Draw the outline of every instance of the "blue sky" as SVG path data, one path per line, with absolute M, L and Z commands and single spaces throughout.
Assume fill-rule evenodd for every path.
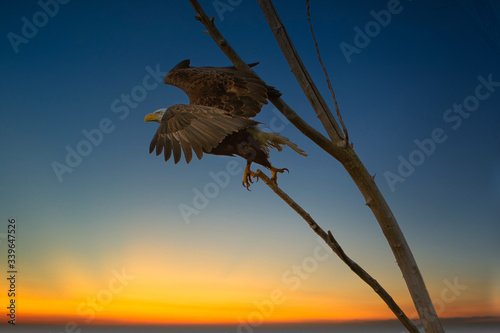
M 26 288 L 36 295 L 36 283 L 47 287 L 60 272 L 77 271 L 95 281 L 105 280 L 110 268 L 126 264 L 131 256 L 146 256 L 161 267 L 165 251 L 185 260 L 179 275 L 188 274 L 191 266 L 213 263 L 214 276 L 229 278 L 244 267 L 271 290 L 284 270 L 310 253 L 317 241 L 306 225 L 260 181 L 248 193 L 241 185 L 241 171 L 186 224 L 178 208 L 181 204 L 193 206 L 194 193 L 214 181 L 208 173 L 224 170 L 232 159 L 243 167 L 243 159 L 205 155 L 201 161 L 171 163 L 147 153 L 157 124 L 144 124 L 144 116 L 156 109 L 188 101 L 185 95 L 175 87 L 157 84 L 151 71 L 166 72 L 181 60 L 190 59 L 193 66 L 226 66 L 230 63 L 196 20 L 188 1 L 72 1 L 59 6 L 58 12 L 15 52 L 8 33 L 22 36 L 23 16 L 30 21 L 42 9 L 36 1 L 6 2 L 2 7 L 0 25 L 4 35 L 0 56 L 3 120 L 0 125 L 2 158 L 0 200 L 2 221 L 11 216 L 18 217 L 21 266 L 26 278 Z M 311 13 L 318 42 L 355 150 L 373 175 L 400 223 L 424 275 L 433 298 L 439 298 L 444 280 L 457 278 L 468 287 L 459 299 L 442 310 L 445 316 L 476 315 L 480 305 L 487 314 L 500 310 L 499 235 L 500 166 L 498 129 L 500 98 L 500 87 L 494 89 L 455 130 L 443 117 L 449 109 L 474 95 L 483 78 L 500 81 L 498 28 L 484 30 L 484 20 L 469 1 L 401 1 L 398 13 L 348 62 L 339 44 L 355 44 L 355 27 L 362 29 L 375 18 L 369 13 L 387 9 L 387 1 L 336 2 L 311 0 Z M 341 166 L 291 126 L 282 122 L 272 105 L 266 106 L 256 120 L 279 125 L 281 132 L 309 154 L 306 159 L 290 150 L 270 153 L 273 165 L 290 168 L 290 174 L 279 175 L 279 184 L 325 228 L 332 230 L 348 253 L 410 308 L 409 297 L 384 237 L 357 189 Z M 254 70 L 269 84 L 282 91 L 284 100 L 315 128 L 324 131 L 292 75 L 256 2 L 245 0 L 219 16 L 212 1 L 200 1 L 228 41 L 246 62 L 261 62 Z M 276 1 L 275 5 L 306 66 L 329 104 L 333 106 L 314 49 L 302 1 Z M 334 302 L 337 288 L 361 288 L 376 305 L 378 300 L 333 257 L 307 283 L 306 289 L 329 294 Z M 437 127 L 448 137 L 392 192 L 383 174 L 398 172 L 399 155 L 406 159 L 418 148 L 413 141 L 429 139 Z M 60 182 L 53 168 L 54 161 L 64 165 L 68 146 L 75 151 L 87 132 L 97 128 L 104 118 L 112 129 L 70 173 L 64 173 Z M 144 265 L 140 271 L 146 275 L 151 266 Z M 497 17 L 500 8 L 492 1 Z M 127 94 L 134 104 L 127 105 Z

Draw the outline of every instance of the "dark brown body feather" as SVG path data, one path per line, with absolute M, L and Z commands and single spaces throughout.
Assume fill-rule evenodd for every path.
M 234 156 L 235 155 L 240 156 L 247 160 L 247 162 L 254 162 L 262 165 L 268 169 L 271 165 L 268 159 L 269 155 L 268 151 L 259 145 L 255 138 L 245 129 L 244 129 L 227 136 L 219 145 L 212 149 L 210 153 L 216 155 Z
M 189 67 L 190 60 L 185 60 L 173 68 L 164 78 L 164 83 L 175 86 L 183 90 L 189 97 L 190 104 L 203 105 L 214 107 L 224 110 L 234 116 L 240 116 L 249 118 L 256 116 L 267 101 L 268 97 L 277 97 L 281 95 L 277 90 L 272 87 L 267 86 L 262 80 L 253 74 L 240 71 L 232 67 Z M 250 64 L 254 66 L 257 64 Z

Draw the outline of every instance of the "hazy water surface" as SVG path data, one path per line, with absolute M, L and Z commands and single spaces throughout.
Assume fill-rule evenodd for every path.
M 366 333 L 401 333 L 408 332 L 397 322 L 387 322 L 375 323 L 318 324 L 298 324 L 276 325 L 263 325 L 259 327 L 227 325 L 215 326 L 210 326 L 200 325 L 194 326 L 190 325 L 176 326 L 80 326 L 72 330 L 65 329 L 63 325 L 46 326 L 38 325 L 19 325 L 13 326 L 0 325 L 0 332 L 13 333 L 110 333 L 189 333 L 304 333 Z M 500 333 L 500 323 L 444 323 L 445 333 Z

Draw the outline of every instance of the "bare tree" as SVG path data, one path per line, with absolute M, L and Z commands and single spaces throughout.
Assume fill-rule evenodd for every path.
M 273 105 L 300 131 L 343 165 L 364 197 L 366 204 L 371 210 L 378 222 L 391 248 L 402 273 L 426 333 L 439 333 L 444 332 L 436 313 L 419 269 L 407 242 L 390 208 L 375 182 L 373 177 L 367 170 L 355 152 L 348 140 L 347 129 L 341 120 L 342 130 L 335 119 L 302 62 L 271 0 L 257 0 L 266 19 L 292 71 L 326 131 L 330 139 L 325 137 L 306 122 L 280 98 L 270 98 Z M 208 33 L 239 71 L 253 72 L 223 37 L 214 24 L 214 19 L 207 16 L 197 0 L 189 0 L 196 13 L 196 18 L 204 24 Z M 335 253 L 333 236 L 326 235 L 324 239 L 332 248 Z M 336 100 L 335 101 L 338 118 L 341 119 Z M 277 188 L 270 186 L 273 190 Z

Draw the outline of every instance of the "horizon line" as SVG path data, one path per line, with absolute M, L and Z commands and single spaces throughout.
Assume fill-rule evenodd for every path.
M 96 323 L 78 323 L 78 325 L 85 326 L 143 326 L 231 326 L 238 325 L 241 323 L 236 321 L 232 322 L 159 322 L 152 321 L 150 322 L 140 322 L 122 321 L 114 319 L 103 319 Z M 291 325 L 317 325 L 340 324 L 379 324 L 400 322 L 396 317 L 389 319 L 362 319 L 330 320 L 300 320 L 266 321 L 260 325 L 284 326 Z M 500 316 L 473 316 L 469 317 L 443 317 L 439 318 L 441 322 L 450 324 L 457 323 L 500 323 Z M 51 326 L 64 325 L 70 322 L 76 322 L 70 319 L 68 320 L 56 321 L 52 322 L 44 321 L 37 322 L 37 321 L 18 322 L 16 319 L 16 325 L 31 326 L 37 325 L 44 326 Z M 409 319 L 418 324 L 420 320 L 419 318 Z M 9 324 L 5 322 L 0 324 L 0 327 Z

